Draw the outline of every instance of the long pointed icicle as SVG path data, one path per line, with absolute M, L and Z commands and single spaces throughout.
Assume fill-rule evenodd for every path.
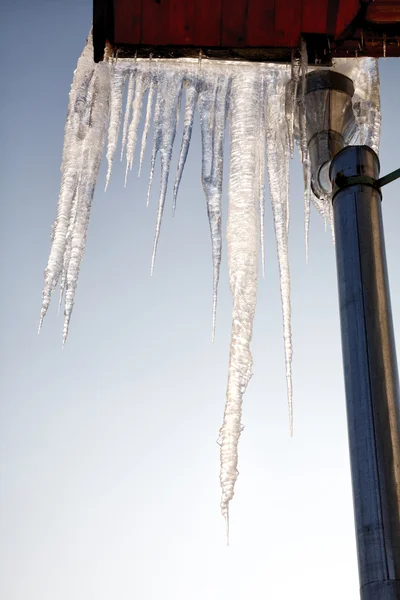
M 286 114 L 288 129 L 288 134 L 290 153 L 292 159 L 294 155 L 294 135 L 295 117 L 297 105 L 298 87 L 300 76 L 300 60 L 296 55 L 295 51 L 293 49 L 291 60 L 291 76 L 290 81 L 287 87 L 286 110 Z
M 254 171 L 259 133 L 258 129 L 260 110 L 260 93 L 259 74 L 238 67 L 238 72 L 233 76 L 232 83 L 230 115 L 230 132 L 231 144 L 229 190 L 229 211 L 227 231 L 229 280 L 233 301 L 232 330 L 226 401 L 223 424 L 219 435 L 221 471 L 220 478 L 222 492 L 221 505 L 222 514 L 229 524 L 229 504 L 234 494 L 234 488 L 238 474 L 238 445 L 242 427 L 241 421 L 243 397 L 252 374 L 252 357 L 250 349 L 257 292 L 258 266 L 258 187 L 254 177 Z
M 285 111 L 284 106 L 284 79 L 280 73 L 268 73 L 267 78 L 267 162 L 270 192 L 277 247 L 282 305 L 286 376 L 288 400 L 290 433 L 293 434 L 292 378 L 292 366 L 291 308 L 290 299 L 290 278 L 288 252 L 287 210 L 289 190 L 289 149 L 287 141 L 287 130 L 284 124 Z
M 96 66 L 94 88 L 94 97 L 90 117 L 90 124 L 88 132 L 85 138 L 82 156 L 82 172 L 78 186 L 76 216 L 71 237 L 71 248 L 68 267 L 66 275 L 63 341 L 64 345 L 68 335 L 69 325 L 74 303 L 81 262 L 85 251 L 91 206 L 104 147 L 109 115 L 110 81 L 110 63 L 104 62 Z
M 123 124 L 123 128 L 122 139 L 120 159 L 122 162 L 125 151 L 127 139 L 128 128 L 133 98 L 135 87 L 136 68 L 130 72 L 127 96 L 126 105 Z
M 142 137 L 141 143 L 140 158 L 138 176 L 140 176 L 147 142 L 148 135 L 150 127 L 154 96 L 155 89 L 155 85 L 154 78 L 150 72 L 150 81 L 147 102 L 145 120 Z
M 308 149 L 306 118 L 306 104 L 305 100 L 306 90 L 306 77 L 308 69 L 308 58 L 306 42 L 302 38 L 301 45 L 301 57 L 300 64 L 301 86 L 301 93 L 299 105 L 299 120 L 300 146 L 301 158 L 303 166 L 304 192 L 304 204 L 305 234 L 306 262 L 308 262 L 309 242 L 310 205 L 311 199 L 311 166 Z
M 213 300 L 212 323 L 212 340 L 215 336 L 216 315 L 222 244 L 221 227 L 222 210 L 221 206 L 222 200 L 223 152 L 228 87 L 231 79 L 225 73 L 212 79 L 210 84 L 200 89 L 198 100 L 202 138 L 202 181 L 206 199 L 212 246 L 213 274 Z
M 84 140 L 80 147 L 80 153 L 78 163 L 77 182 L 71 208 L 69 223 L 66 235 L 66 243 L 64 255 L 62 272 L 60 282 L 60 291 L 58 311 L 60 315 L 62 303 L 66 289 L 67 281 L 67 276 L 71 254 L 72 236 L 76 221 L 79 204 L 79 196 L 81 189 L 81 185 L 82 177 L 86 175 L 85 164 L 85 153 L 87 146 L 86 134 L 90 134 L 93 107 L 96 91 L 97 74 L 96 71 L 91 79 L 86 98 L 86 105 L 83 113 L 83 117 L 80 126 L 80 136 Z
M 180 120 L 181 114 L 182 101 L 183 89 L 183 81 L 182 79 L 182 84 L 179 89 L 178 94 L 176 106 L 176 129 L 178 128 Z
M 126 72 L 125 68 L 120 68 L 118 63 L 113 66 L 113 70 L 111 86 L 110 111 L 110 119 L 108 131 L 108 136 L 107 159 L 108 165 L 105 189 L 106 191 L 110 181 L 114 157 L 116 151 L 120 129 L 122 112 L 123 93 L 126 80 Z
M 70 220 L 66 236 L 66 246 L 64 254 L 63 266 L 60 281 L 60 289 L 58 311 L 58 315 L 60 315 L 65 292 L 66 284 L 67 273 L 71 254 L 71 241 L 72 233 L 74 229 L 76 219 L 78 204 L 78 191 L 79 183 L 74 195 L 71 212 Z
M 149 206 L 150 201 L 150 197 L 155 167 L 156 158 L 160 147 L 160 143 L 162 123 L 162 107 L 165 101 L 160 92 L 160 87 L 158 79 L 156 92 L 154 116 L 153 123 L 153 132 L 152 149 L 150 163 L 150 169 L 148 189 L 147 198 L 147 206 Z
M 186 100 L 184 118 L 184 126 L 181 147 L 173 193 L 173 212 L 175 214 L 177 197 L 182 176 L 188 153 L 192 134 L 195 110 L 198 97 L 197 84 L 196 80 L 186 85 Z
M 47 266 L 45 272 L 45 282 L 42 294 L 42 304 L 39 327 L 39 333 L 50 303 L 51 295 L 57 285 L 62 272 L 66 242 L 66 236 L 70 221 L 73 201 L 78 181 L 79 163 L 81 157 L 83 140 L 87 132 L 87 127 L 84 123 L 87 106 L 91 101 L 89 91 L 95 67 L 93 55 L 92 37 L 90 33 L 85 47 L 78 62 L 71 88 L 65 131 L 63 155 L 61 169 L 62 174 L 60 191 L 58 203 L 57 216 L 53 226 L 51 248 Z
M 147 73 L 143 73 L 139 71 L 137 74 L 136 91 L 132 106 L 132 117 L 127 136 L 126 153 L 126 162 L 125 185 L 127 184 L 128 171 L 132 169 L 137 141 L 138 135 L 138 129 L 142 114 L 143 101 L 145 93 L 149 84 L 149 79 Z
M 153 247 L 151 266 L 151 274 L 153 274 L 161 226 L 168 183 L 169 173 L 173 147 L 176 133 L 177 121 L 177 101 L 183 82 L 183 75 L 178 72 L 172 72 L 171 74 L 165 73 L 161 81 L 159 89 L 160 96 L 164 96 L 164 100 L 161 104 L 160 124 L 158 143 L 158 149 L 160 153 L 161 171 L 161 181 L 155 235 Z
M 80 149 L 77 164 L 77 182 L 71 206 L 68 228 L 66 234 L 66 244 L 64 253 L 62 271 L 60 281 L 60 292 L 59 297 L 58 316 L 60 313 L 66 287 L 67 275 L 71 253 L 71 241 L 72 235 L 75 225 L 79 203 L 79 193 L 85 162 L 84 158 L 86 135 L 89 131 L 91 123 L 91 118 L 95 93 L 96 73 L 91 78 L 86 97 L 86 102 L 81 114 L 82 114 L 79 130 L 78 137 L 83 140 L 79 147 Z
M 261 255 L 262 273 L 265 278 L 265 194 L 265 162 L 266 140 L 266 123 L 265 106 L 266 88 L 264 72 L 260 77 L 260 102 L 261 108 L 260 112 L 259 135 L 257 150 L 256 170 L 256 174 L 258 182 L 259 209 L 260 229 L 260 238 Z

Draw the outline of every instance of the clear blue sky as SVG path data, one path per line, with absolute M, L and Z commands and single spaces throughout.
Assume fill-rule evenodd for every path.
M 145 206 L 149 160 L 140 181 L 132 172 L 127 189 L 123 187 L 123 166 L 117 163 L 109 190 L 104 194 L 105 168 L 101 170 L 68 343 L 61 352 L 62 323 L 53 303 L 40 337 L 36 336 L 42 287 L 58 193 L 64 125 L 71 77 L 91 23 L 91 0 L 15 0 L 0 6 L 0 25 L 3 50 L 0 114 L 1 257 L 0 574 L 0 597 L 5 600 L 157 600 L 258 600 L 321 599 L 355 600 L 358 590 L 338 316 L 334 249 L 318 215 L 312 211 L 309 265 L 305 266 L 300 165 L 296 159 L 292 165 L 290 258 L 292 275 L 295 437 L 289 439 L 278 274 L 270 207 L 266 216 L 266 279 L 260 282 L 253 346 L 254 375 L 245 398 L 243 420 L 246 427 L 240 441 L 240 474 L 231 508 L 231 547 L 225 548 L 224 524 L 219 512 L 219 451 L 216 441 L 223 414 L 229 349 L 231 301 L 227 281 L 226 253 L 223 258 L 216 342 L 211 344 L 212 268 L 207 219 L 200 179 L 200 140 L 197 122 L 174 220 L 166 209 L 155 273 L 149 277 L 156 208 L 156 186 L 149 210 Z M 400 166 L 398 101 L 400 90 L 400 61 L 381 61 L 383 124 L 381 152 L 382 174 Z M 395 327 L 400 340 L 399 209 L 400 183 L 387 187 L 383 205 Z

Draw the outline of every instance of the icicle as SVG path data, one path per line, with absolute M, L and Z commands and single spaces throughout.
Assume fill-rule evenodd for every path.
M 127 136 L 126 155 L 126 160 L 125 187 L 127 183 L 128 171 L 132 169 L 138 134 L 138 128 L 142 113 L 143 99 L 149 83 L 148 75 L 138 72 L 136 86 L 136 91 L 132 106 L 132 117 Z
M 113 71 L 111 87 L 110 112 L 110 120 L 108 132 L 108 143 L 107 154 L 108 168 L 107 172 L 105 190 L 107 190 L 110 180 L 115 152 L 117 145 L 121 122 L 122 110 L 123 92 L 126 81 L 126 71 L 124 67 L 120 68 L 117 62 L 113 67 Z
M 229 281 L 233 299 L 232 331 L 228 381 L 224 419 L 219 438 L 221 464 L 220 479 L 222 491 L 221 508 L 223 516 L 227 519 L 229 503 L 234 494 L 234 488 L 238 473 L 238 444 L 241 430 L 242 399 L 252 374 L 252 359 L 250 348 L 257 291 L 258 241 L 258 187 L 254 177 L 254 172 L 259 134 L 260 100 L 259 72 L 252 70 L 247 70 L 238 66 L 232 80 L 230 119 L 231 157 L 230 163 L 229 196 L 229 212 L 227 230 Z
M 202 137 L 202 182 L 207 204 L 207 210 L 211 235 L 213 267 L 213 301 L 212 324 L 212 341 L 215 336 L 216 314 L 222 242 L 221 231 L 221 211 L 223 164 L 223 150 L 226 114 L 227 94 L 230 81 L 228 75 L 222 74 L 221 76 L 215 75 L 211 80 L 209 85 L 203 85 L 199 92 L 198 102 Z
M 120 159 L 122 162 L 124 154 L 126 145 L 128 128 L 130 115 L 135 87 L 135 81 L 136 71 L 131 70 L 129 78 L 126 105 L 123 126 L 122 142 L 121 149 L 121 154 Z
M 181 86 L 179 89 L 177 101 L 176 114 L 176 129 L 178 128 L 181 114 L 182 98 L 184 84 L 184 80 Z
M 64 255 L 66 244 L 66 235 L 70 221 L 72 206 L 78 180 L 79 166 L 79 160 L 81 156 L 81 150 L 84 138 L 87 133 L 87 125 L 85 125 L 85 118 L 87 114 L 87 106 L 91 104 L 91 97 L 88 91 L 93 77 L 94 69 L 92 36 L 89 35 L 86 45 L 79 60 L 75 71 L 70 93 L 68 110 L 65 131 L 63 155 L 61 169 L 62 174 L 60 191 L 58 203 L 57 216 L 53 226 L 51 248 L 47 266 L 45 272 L 45 282 L 42 297 L 42 306 L 39 327 L 39 333 L 50 303 L 51 295 L 56 287 L 62 272 Z
M 173 194 L 173 213 L 175 213 L 176 207 L 177 196 L 189 148 L 192 133 L 195 109 L 198 97 L 197 84 L 197 78 L 195 81 L 187 82 L 186 87 L 186 101 L 184 117 L 184 126 L 181 147 L 177 170 Z
M 156 157 L 159 149 L 161 130 L 162 125 L 161 120 L 161 106 L 165 99 L 163 99 L 160 93 L 160 83 L 161 82 L 157 81 L 157 90 L 155 102 L 155 106 L 153 124 L 153 133 L 152 150 L 150 164 L 150 169 L 148 190 L 147 199 L 147 206 L 149 206 L 150 198 L 155 166 Z
M 335 62 L 335 68 L 340 72 L 342 72 L 353 80 L 354 84 L 353 108 L 356 119 L 358 131 L 350 131 L 345 143 L 354 143 L 355 134 L 359 133 L 360 139 L 360 144 L 370 146 L 377 154 L 379 150 L 380 133 L 381 123 L 380 96 L 379 71 L 377 59 L 368 57 L 359 59 L 357 61 L 346 59 L 338 59 Z
M 78 184 L 73 198 L 72 205 L 71 214 L 69 224 L 66 236 L 66 244 L 63 262 L 63 265 L 60 283 L 60 289 L 58 311 L 58 315 L 60 315 L 65 292 L 67 272 L 71 253 L 71 238 L 72 234 L 75 224 L 77 212 L 78 200 Z
M 287 130 L 284 124 L 285 113 L 284 104 L 284 75 L 278 71 L 272 71 L 267 74 L 267 163 L 271 200 L 277 246 L 282 306 L 287 389 L 289 412 L 290 433 L 293 434 L 292 380 L 292 372 L 291 368 L 292 356 L 291 321 L 290 286 L 290 279 L 288 249 L 287 209 L 289 189 L 289 157 L 287 135 Z
M 299 105 L 299 120 L 300 142 L 300 148 L 303 167 L 304 191 L 304 204 L 305 228 L 306 263 L 308 261 L 309 237 L 310 208 L 311 194 L 311 166 L 308 149 L 306 118 L 306 104 L 305 100 L 306 90 L 306 77 L 308 69 L 308 58 L 306 42 L 303 38 L 301 41 L 301 58 L 300 63 L 301 85 L 301 95 Z
M 156 226 L 151 265 L 151 274 L 153 274 L 155 261 L 162 219 L 168 182 L 171 158 L 176 131 L 177 100 L 183 83 L 183 74 L 178 71 L 172 71 L 172 73 L 165 72 L 159 82 L 159 91 L 160 117 L 157 125 L 154 161 L 158 151 L 160 152 L 161 172 L 161 181 Z M 152 159 L 152 172 L 154 172 L 154 163 Z
M 303 162 L 306 158 L 308 153 L 306 119 L 306 105 L 305 101 L 306 89 L 306 79 L 308 68 L 308 59 L 306 42 L 302 39 L 301 44 L 300 74 L 301 76 L 301 93 L 299 101 L 299 122 L 300 144 L 301 157 Z
M 369 99 L 369 111 L 367 107 L 367 122 L 368 132 L 365 138 L 364 143 L 369 146 L 378 154 L 379 152 L 379 148 L 381 125 L 380 94 L 380 84 L 378 63 L 377 59 L 371 58 L 367 58 L 365 61 L 365 68 L 369 76 L 369 87 L 368 91 Z
M 80 154 L 77 163 L 78 168 L 77 175 L 77 182 L 72 202 L 68 227 L 66 235 L 66 244 L 64 253 L 60 284 L 60 289 L 58 311 L 58 315 L 60 315 L 62 303 L 65 291 L 67 274 L 71 252 L 71 237 L 75 224 L 78 204 L 79 190 L 82 176 L 84 169 L 84 158 L 85 140 L 80 146 Z M 93 104 L 95 96 L 95 90 L 96 74 L 91 78 L 87 93 L 86 100 L 86 104 L 82 112 L 83 116 L 79 128 L 78 138 L 84 140 L 91 123 Z
M 94 95 L 91 113 L 91 120 L 89 129 L 85 138 L 82 156 L 82 171 L 77 191 L 77 197 L 76 214 L 71 235 L 69 263 L 66 272 L 63 344 L 65 344 L 68 334 L 70 320 L 74 304 L 76 288 L 82 259 L 85 251 L 88 225 L 90 216 L 90 210 L 103 151 L 109 115 L 110 81 L 110 65 L 106 62 L 96 65 L 94 87 Z
M 329 198 L 327 203 L 328 209 L 328 219 L 331 231 L 332 239 L 333 244 L 335 245 L 335 235 L 334 222 L 333 205 L 331 199 L 332 198 Z
M 259 136 L 257 151 L 256 174 L 258 181 L 259 210 L 260 226 L 260 240 L 261 254 L 262 274 L 265 278 L 265 229 L 264 225 L 265 217 L 265 152 L 266 130 L 266 119 L 265 98 L 266 94 L 264 73 L 260 75 L 260 103 L 261 109 L 260 113 Z M 289 215 L 289 210 L 286 214 Z M 288 218 L 287 220 L 287 227 L 288 225 Z
M 293 139 L 296 134 L 303 165 L 306 247 L 308 253 L 310 199 L 333 230 L 332 204 L 328 198 L 317 198 L 311 193 L 310 166 L 307 144 L 305 94 L 308 59 L 304 40 L 301 49 L 301 59 L 292 56 L 291 79 L 288 68 L 275 65 L 228 64 L 199 59 L 199 64 L 190 60 L 147 61 L 108 60 L 94 66 L 91 36 L 78 62 L 70 94 L 63 153 L 61 188 L 49 260 L 46 270 L 40 326 L 48 308 L 52 291 L 60 281 L 60 306 L 65 295 L 63 344 L 67 337 L 81 262 L 84 254 L 91 206 L 109 119 L 109 132 L 107 185 L 109 181 L 121 122 L 125 73 L 129 75 L 126 107 L 123 123 L 121 159 L 126 150 L 128 171 L 133 164 L 144 97 L 148 89 L 145 120 L 141 143 L 139 173 L 142 165 L 150 124 L 153 123 L 153 133 L 148 202 L 158 153 L 161 161 L 161 179 L 152 262 L 153 271 L 166 195 L 172 151 L 179 117 L 183 81 L 186 88 L 183 134 L 173 194 L 174 209 L 191 139 L 195 108 L 199 107 L 202 142 L 202 182 L 205 193 L 212 243 L 213 269 L 213 333 L 214 337 L 221 249 L 221 204 L 225 119 L 229 115 L 231 147 L 230 152 L 229 209 L 227 232 L 229 280 L 233 298 L 232 330 L 225 412 L 219 438 L 221 463 L 220 478 L 222 491 L 221 508 L 226 520 L 227 540 L 229 544 L 229 508 L 238 474 L 238 442 L 243 428 L 241 424 L 242 400 L 252 373 L 251 341 L 257 289 L 258 241 L 259 236 L 264 270 L 264 232 L 265 160 L 266 156 L 279 264 L 286 374 L 291 434 L 293 430 L 291 312 L 288 249 L 289 212 L 289 156 L 293 154 Z M 380 125 L 379 77 L 376 60 L 368 58 L 355 61 L 335 61 L 334 67 L 346 73 L 355 81 L 355 91 L 353 105 L 362 142 L 378 150 Z M 354 130 L 345 133 L 347 144 L 354 135 Z M 295 107 L 299 108 L 299 121 L 294 119 Z
M 291 75 L 290 80 L 287 86 L 286 113 L 288 128 L 288 134 L 290 153 L 291 158 L 293 159 L 294 153 L 294 127 L 297 104 L 298 87 L 300 75 L 300 59 L 296 55 L 294 50 L 292 50 L 291 63 Z
M 308 152 L 307 151 L 307 156 L 303 163 L 304 192 L 304 204 L 305 226 L 305 237 L 306 259 L 306 263 L 308 263 L 309 253 L 309 236 L 310 214 L 311 190 L 311 164 Z
M 154 79 L 151 73 L 150 75 L 151 79 L 150 80 L 149 90 L 148 94 L 145 121 L 142 137 L 141 146 L 139 168 L 138 175 L 139 177 L 141 173 L 142 165 L 146 147 L 147 139 L 150 127 L 151 118 L 155 87 Z

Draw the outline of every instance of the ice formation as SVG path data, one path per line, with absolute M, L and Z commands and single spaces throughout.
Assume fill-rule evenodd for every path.
M 250 349 L 257 291 L 258 267 L 258 231 L 259 173 L 255 172 L 260 166 L 257 157 L 260 142 L 259 127 L 261 113 L 264 109 L 260 101 L 260 79 L 257 73 L 244 67 L 238 67 L 238 71 L 232 79 L 231 93 L 230 130 L 231 146 L 230 150 L 229 209 L 227 230 L 229 282 L 233 298 L 232 332 L 225 411 L 219 439 L 221 462 L 220 480 L 222 492 L 221 506 L 223 515 L 228 519 L 228 507 L 234 493 L 234 486 L 237 478 L 238 444 L 241 428 L 242 398 L 252 374 L 252 357 Z
M 290 427 L 291 433 L 293 428 L 291 363 L 292 352 L 289 261 L 288 254 L 289 212 L 289 161 L 297 141 L 303 165 L 306 243 L 308 249 L 308 228 L 311 200 L 326 222 L 333 222 L 330 198 L 317 199 L 310 190 L 310 169 L 306 139 L 304 90 L 308 63 L 304 44 L 293 56 L 291 65 L 180 59 L 115 59 L 107 55 L 102 63 L 94 64 L 92 41 L 90 35 L 75 72 L 70 94 L 61 170 L 62 174 L 57 214 L 53 228 L 50 254 L 46 270 L 39 330 L 48 309 L 52 292 L 60 285 L 60 307 L 64 298 L 64 319 L 63 344 L 67 338 L 81 263 L 84 254 L 92 201 L 108 128 L 106 188 L 109 182 L 122 124 L 122 142 L 121 159 L 126 158 L 126 178 L 133 166 L 138 140 L 141 118 L 145 114 L 139 160 L 139 171 L 152 125 L 152 147 L 149 194 L 156 160 L 160 155 L 161 179 L 152 263 L 153 270 L 168 185 L 172 154 L 180 113 L 181 97 L 185 103 L 182 139 L 173 192 L 173 207 L 175 211 L 178 191 L 190 144 L 196 108 L 199 112 L 202 141 L 202 183 L 205 195 L 211 236 L 213 275 L 212 335 L 214 335 L 222 241 L 221 222 L 222 180 L 226 121 L 230 132 L 230 170 L 228 190 L 229 208 L 227 231 L 229 279 L 233 300 L 232 330 L 225 412 L 219 438 L 221 464 L 220 477 L 222 492 L 221 509 L 228 522 L 229 507 L 238 473 L 238 443 L 241 432 L 242 400 L 252 373 L 252 357 L 250 347 L 257 293 L 259 250 L 261 245 L 261 264 L 264 271 L 264 216 L 265 170 L 268 174 L 277 248 L 282 303 L 284 344 Z M 352 78 L 355 84 L 353 103 L 360 141 L 378 150 L 380 126 L 379 79 L 376 59 L 365 58 L 336 61 L 334 68 Z M 125 110 L 123 99 L 127 87 Z

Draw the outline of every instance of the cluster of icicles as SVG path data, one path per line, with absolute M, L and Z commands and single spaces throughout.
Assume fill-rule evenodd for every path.
M 219 438 L 221 464 L 222 512 L 228 523 L 228 510 L 237 477 L 238 443 L 241 431 L 242 400 L 252 373 L 252 357 L 250 349 L 257 291 L 259 252 L 261 246 L 261 263 L 264 270 L 264 219 L 265 169 L 268 176 L 279 263 L 290 431 L 293 427 L 291 362 L 292 356 L 289 262 L 288 257 L 289 209 L 289 161 L 297 142 L 303 165 L 305 189 L 305 226 L 307 239 L 311 201 L 328 223 L 332 218 L 330 201 L 315 198 L 310 189 L 310 167 L 307 148 L 304 93 L 308 61 L 304 44 L 293 57 L 292 65 L 195 60 L 115 59 L 109 55 L 102 63 L 94 64 L 92 41 L 90 35 L 75 72 L 70 94 L 61 171 L 62 176 L 57 215 L 53 228 L 51 249 L 46 271 L 39 331 L 49 306 L 52 291 L 60 284 L 60 306 L 64 300 L 64 317 L 63 344 L 67 338 L 81 263 L 84 253 L 94 191 L 108 131 L 108 169 L 106 187 L 109 182 L 121 129 L 122 133 L 121 159 L 126 157 L 126 177 L 132 168 L 135 154 L 139 154 L 139 174 L 152 123 L 152 146 L 149 195 L 157 154 L 161 163 L 161 181 L 152 262 L 153 270 L 165 202 L 172 154 L 179 118 L 183 112 L 183 132 L 173 192 L 174 210 L 181 179 L 190 144 L 196 107 L 199 113 L 202 142 L 202 177 L 211 234 L 213 271 L 213 300 L 212 329 L 214 337 L 222 238 L 221 229 L 221 208 L 224 143 L 227 121 L 230 136 L 229 211 L 227 230 L 229 281 L 233 299 L 232 333 L 225 412 Z M 334 68 L 351 77 L 355 84 L 354 107 L 360 141 L 378 149 L 380 121 L 378 68 L 375 59 L 338 60 Z M 139 127 L 143 114 L 144 123 L 139 141 Z M 184 95 L 184 108 L 180 105 Z

